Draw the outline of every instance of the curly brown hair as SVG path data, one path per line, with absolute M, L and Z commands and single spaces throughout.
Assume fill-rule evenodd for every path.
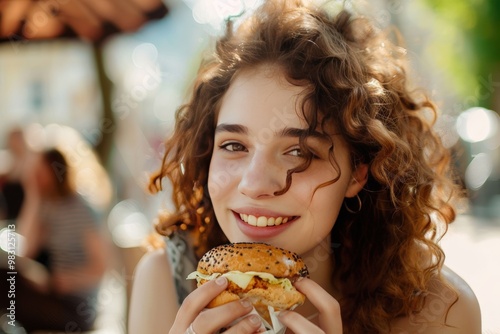
M 212 153 L 215 125 L 222 98 L 238 71 L 269 63 L 279 67 L 291 83 L 305 87 L 302 109 L 312 131 L 322 129 L 326 137 L 326 124 L 333 124 L 348 144 L 353 167 L 360 163 L 369 165 L 368 182 L 359 194 L 363 206 L 357 214 L 342 208 L 332 232 L 332 250 L 337 242 L 342 245 L 334 249 L 335 275 L 342 291 L 341 307 L 345 331 L 349 333 L 388 333 L 391 320 L 400 316 L 409 315 L 422 309 L 430 280 L 438 277 L 445 257 L 437 242 L 456 215 L 451 200 L 458 192 L 450 166 L 450 155 L 432 129 L 438 110 L 424 93 L 409 88 L 404 50 L 391 41 L 389 34 L 379 30 L 364 16 L 355 17 L 345 9 L 332 14 L 320 7 L 309 6 L 302 1 L 271 0 L 266 2 L 238 27 L 228 20 L 226 34 L 218 40 L 214 54 L 202 63 L 189 101 L 177 110 L 175 130 L 166 143 L 166 150 L 161 169 L 152 176 L 150 188 L 153 192 L 161 191 L 163 177 L 168 177 L 173 187 L 173 201 L 176 211 L 160 219 L 156 230 L 165 236 L 177 229 L 188 230 L 196 235 L 198 257 L 208 249 L 227 241 L 216 220 L 207 188 L 208 171 Z M 305 169 L 312 157 L 307 156 L 307 161 L 289 174 Z M 284 191 L 290 186 L 290 178 Z

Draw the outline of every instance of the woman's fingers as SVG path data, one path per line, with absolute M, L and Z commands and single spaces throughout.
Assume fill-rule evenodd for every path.
M 183 333 L 205 307 L 212 300 L 227 287 L 228 283 L 226 277 L 220 277 L 214 281 L 210 281 L 200 286 L 187 296 L 178 311 L 173 325 L 170 330 L 170 333 Z
M 282 311 L 279 315 L 279 319 L 281 323 L 287 327 L 295 333 L 299 333 L 318 334 L 331 333 L 320 328 L 305 318 L 301 315 L 295 312 L 291 311 Z
M 251 334 L 256 333 L 260 326 L 260 318 L 252 315 L 246 316 L 252 309 L 251 303 L 245 300 L 239 300 L 211 309 L 205 309 L 209 302 L 227 287 L 227 281 L 224 277 L 208 282 L 199 287 L 188 296 L 180 308 L 174 324 L 169 333 L 184 333 L 192 323 L 192 329 L 198 334 L 206 334 L 215 332 L 221 329 L 231 326 L 225 333 L 232 334 Z M 308 300 L 319 310 L 319 327 L 297 313 L 292 311 L 280 313 L 280 321 L 289 328 L 295 333 L 313 333 L 342 334 L 342 323 L 339 303 L 319 285 L 310 279 L 303 279 L 295 284 L 296 288 L 307 296 Z M 233 323 L 238 319 L 238 323 Z
M 197 334 L 204 334 L 213 333 L 223 328 L 229 327 L 233 322 L 249 313 L 253 308 L 251 303 L 247 300 L 237 300 L 211 309 L 207 309 L 200 313 L 193 322 L 193 327 Z M 240 321 L 224 333 L 236 333 L 240 334 L 253 333 L 259 328 L 260 321 L 255 321 L 252 315 Z
M 311 303 L 315 306 L 319 313 L 318 317 L 319 319 L 319 325 L 324 332 L 330 334 L 335 334 L 342 333 L 342 325 L 340 305 L 336 299 L 334 298 L 318 284 L 312 280 L 306 278 L 295 283 L 295 287 L 306 296 Z
M 250 334 L 259 333 L 258 331 L 260 327 L 262 322 L 260 317 L 254 314 L 252 314 L 243 318 L 224 332 L 224 334 Z
M 210 281 L 200 286 L 187 296 L 182 304 L 178 313 L 181 318 L 188 317 L 188 321 L 192 321 L 196 315 L 202 311 L 206 306 L 212 300 L 226 288 L 228 283 L 227 279 L 224 277 L 220 277 L 213 281 Z
M 170 330 L 170 333 L 185 333 L 187 328 L 192 324 L 192 329 L 198 334 L 203 334 L 214 333 L 222 328 L 226 327 L 237 319 L 246 315 L 253 309 L 251 303 L 246 300 L 239 300 L 211 309 L 206 309 L 206 306 L 220 293 L 227 287 L 227 278 L 221 277 L 216 280 L 208 282 L 199 287 L 186 297 L 178 312 L 174 323 Z M 235 333 L 253 333 L 259 328 L 258 324 L 252 324 L 252 317 L 247 317 L 242 323 L 238 322 Z

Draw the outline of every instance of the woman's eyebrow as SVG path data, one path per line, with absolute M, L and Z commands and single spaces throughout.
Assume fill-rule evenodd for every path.
M 278 137 L 296 137 L 298 138 L 303 136 L 306 137 L 311 137 L 319 139 L 325 139 L 318 131 L 309 132 L 309 130 L 304 128 L 298 128 L 286 127 L 281 129 L 276 133 Z M 245 125 L 235 124 L 222 123 L 217 126 L 215 130 L 215 134 L 222 132 L 226 132 L 242 134 L 248 134 L 249 132 L 248 128 Z
M 222 132 L 226 132 L 243 134 L 247 134 L 249 129 L 245 126 L 237 124 L 232 124 L 222 123 L 218 125 L 217 126 L 215 130 L 215 134 Z
M 299 128 L 293 128 L 287 127 L 282 129 L 281 129 L 279 133 L 279 136 L 284 137 L 311 137 L 319 139 L 324 139 L 324 137 L 321 133 L 316 131 L 310 132 L 309 129 Z

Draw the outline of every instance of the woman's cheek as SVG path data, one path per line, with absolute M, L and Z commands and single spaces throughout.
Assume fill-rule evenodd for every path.
M 217 184 L 214 180 L 213 178 L 214 172 L 213 173 L 211 169 L 209 172 L 207 185 L 209 194 L 212 199 L 217 197 L 220 192 L 219 186 Z
M 209 170 L 208 181 L 208 188 L 211 198 L 217 197 L 222 193 L 227 192 L 231 186 L 235 184 L 235 180 L 237 180 L 238 176 L 242 169 L 240 165 L 235 161 L 221 161 L 218 159 L 212 159 L 211 165 Z

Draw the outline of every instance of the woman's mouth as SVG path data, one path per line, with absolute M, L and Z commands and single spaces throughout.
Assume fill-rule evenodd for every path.
M 297 218 L 298 217 L 293 216 L 287 217 L 271 217 L 259 216 L 259 217 L 252 215 L 239 213 L 239 216 L 242 221 L 252 226 L 262 227 L 271 226 L 277 226 L 283 224 L 284 224 Z

